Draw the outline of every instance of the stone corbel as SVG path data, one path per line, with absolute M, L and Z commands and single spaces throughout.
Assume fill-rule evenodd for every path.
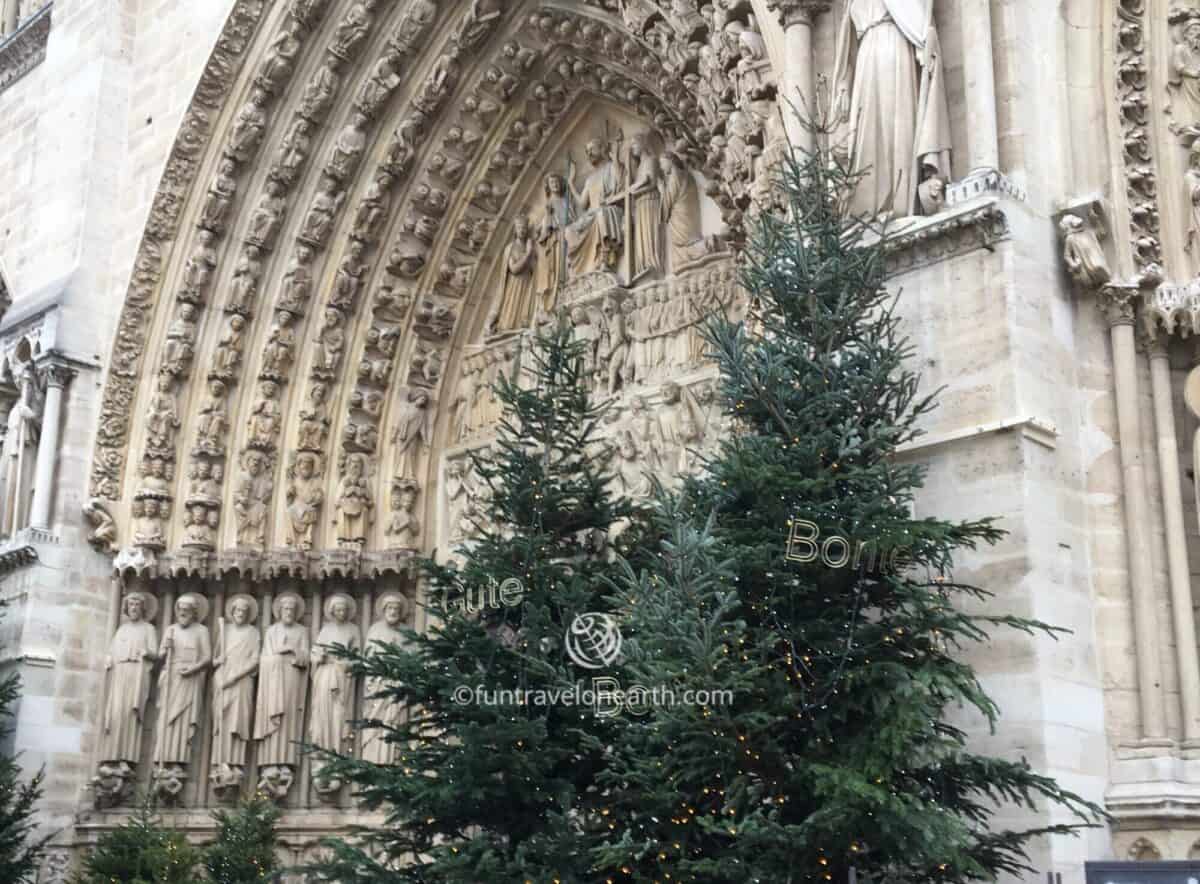
M 1117 262 L 1113 240 L 1110 233 L 1110 212 L 1105 201 L 1096 194 L 1067 201 L 1051 217 L 1062 243 L 1065 269 L 1082 291 L 1098 293 L 1112 280 L 1112 268 Z

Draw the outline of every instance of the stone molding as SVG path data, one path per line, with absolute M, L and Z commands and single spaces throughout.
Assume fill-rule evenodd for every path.
M 0 92 L 4 91 L 44 60 L 51 23 L 51 11 L 54 3 L 49 3 L 24 22 L 12 35 L 0 43 Z M 4 283 L 0 280 L 0 295 L 5 294 Z
M 934 216 L 919 219 L 908 226 L 896 228 L 892 234 L 888 249 L 888 275 L 898 275 L 983 248 L 991 250 L 998 243 L 1011 237 L 1011 229 L 1009 220 L 997 197 L 989 197 L 983 203 L 950 208 Z

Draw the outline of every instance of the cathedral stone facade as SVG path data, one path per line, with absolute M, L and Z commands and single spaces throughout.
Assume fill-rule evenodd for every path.
M 4 665 L 25 679 L 14 746 L 49 772 L 43 822 L 56 835 L 41 880 L 63 881 L 82 850 L 123 819 L 134 793 L 152 789 L 197 841 L 212 836 L 211 811 L 258 787 L 280 801 L 289 862 L 313 857 L 320 837 L 371 821 L 344 787 L 295 751 L 296 739 L 386 760 L 388 748 L 348 730 L 364 692 L 321 645 L 364 644 L 424 620 L 413 557 L 471 540 L 487 494 L 465 454 L 491 442 L 499 413 L 488 386 L 501 372 L 523 376 L 531 327 L 565 314 L 585 341 L 594 390 L 617 401 L 609 425 L 621 488 L 642 495 L 648 476 L 683 473 L 725 431 L 695 322 L 711 308 L 745 311 L 735 266 L 747 229 L 773 199 L 769 172 L 788 142 L 808 143 L 789 107 L 819 108 L 841 120 L 847 156 L 864 174 L 853 208 L 887 214 L 897 225 L 889 265 L 927 387 L 943 389 L 925 436 L 898 455 L 930 468 L 916 511 L 951 518 L 1000 517 L 1006 540 L 958 564 L 963 576 L 995 591 L 995 606 L 1069 629 L 1055 639 L 998 633 L 972 660 L 1004 713 L 997 733 L 965 719 L 982 749 L 1021 758 L 1110 810 L 1110 826 L 1038 844 L 1032 863 L 1070 883 L 1084 881 L 1084 862 L 1200 859 L 1200 669 L 1194 609 L 1200 570 L 1200 368 L 1200 46 L 1200 0 L 53 0 L 0 0 L 0 581 Z M 1054 810 L 1010 810 L 1002 821 L 1063 823 Z

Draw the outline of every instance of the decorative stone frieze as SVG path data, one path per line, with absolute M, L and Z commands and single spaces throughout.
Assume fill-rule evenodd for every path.
M 54 4 L 49 2 L 21 24 L 17 30 L 10 35 L 0 39 L 0 94 L 44 60 L 51 24 L 51 17 Z

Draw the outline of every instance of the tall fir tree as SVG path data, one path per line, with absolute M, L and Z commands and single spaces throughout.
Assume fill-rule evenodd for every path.
M 857 178 L 835 151 L 825 146 L 785 157 L 778 183 L 781 210 L 761 214 L 746 252 L 741 279 L 752 304 L 745 323 L 714 316 L 706 334 L 719 365 L 724 406 L 737 429 L 677 497 L 663 500 L 655 523 L 663 554 L 648 568 L 625 567 L 614 600 L 632 644 L 622 680 L 653 686 L 732 691 L 732 703 L 659 705 L 621 730 L 600 780 L 613 829 L 594 853 L 597 869 L 610 881 L 798 884 L 851 879 L 895 884 L 974 881 L 1030 872 L 1027 848 L 1036 837 L 1077 828 L 1055 824 L 1017 830 L 994 826 L 1000 805 L 1066 807 L 1083 825 L 1102 812 L 1022 762 L 978 755 L 957 720 L 964 705 L 994 729 L 999 712 L 963 655 L 998 628 L 1053 634 L 1046 624 L 993 612 L 989 591 L 944 577 L 956 557 L 1003 538 L 992 520 L 955 522 L 911 516 L 910 505 L 923 480 L 923 468 L 896 459 L 897 448 L 915 439 L 936 398 L 924 394 L 885 279 L 890 232 L 874 220 L 849 216 L 844 207 Z M 810 123 L 818 144 L 829 145 L 830 127 Z
M 355 758 L 324 756 L 328 776 L 348 781 L 366 809 L 384 812 L 383 826 L 359 832 L 354 842 L 330 842 L 333 859 L 313 869 L 324 880 L 341 882 L 584 881 L 590 864 L 587 847 L 604 823 L 598 811 L 595 779 L 614 736 L 614 722 L 578 705 L 492 703 L 501 691 L 561 691 L 579 688 L 578 675 L 564 652 L 564 633 L 577 614 L 607 611 L 605 539 L 613 532 L 620 552 L 635 559 L 642 510 L 612 492 L 611 451 L 597 433 L 607 408 L 592 402 L 581 347 L 564 324 L 529 345 L 521 357 L 527 368 L 520 378 L 501 378 L 495 390 L 504 410 L 493 449 L 470 460 L 486 490 L 479 535 L 461 549 L 461 564 L 424 562 L 431 625 L 425 633 L 406 631 L 406 645 L 377 645 L 352 658 L 356 675 L 367 679 L 371 694 L 408 706 L 406 721 L 383 731 L 396 752 L 395 764 L 383 765 Z M 368 719 L 359 725 L 378 732 L 383 722 Z
M 278 841 L 276 827 L 281 812 L 272 800 L 259 793 L 230 810 L 217 810 L 213 815 L 218 825 L 216 839 L 204 849 L 203 864 L 207 874 L 207 880 L 219 884 L 260 884 L 265 881 L 275 881 L 281 870 L 277 855 Z
M 74 884 L 197 884 L 201 880 L 199 868 L 203 858 L 203 850 L 190 844 L 182 832 L 164 824 L 151 797 L 146 797 L 120 826 L 101 835 L 92 851 L 85 859 L 81 870 L 74 880 Z
M 26 780 L 18 755 L 3 753 L 0 757 L 0 884 L 23 884 L 36 881 L 40 863 L 50 836 L 35 837 L 37 826 L 35 817 L 38 803 L 43 795 L 44 769 L 39 770 Z M 21 693 L 21 682 L 18 674 L 14 673 L 0 681 L 0 740 L 7 741 L 13 734 L 12 722 Z

